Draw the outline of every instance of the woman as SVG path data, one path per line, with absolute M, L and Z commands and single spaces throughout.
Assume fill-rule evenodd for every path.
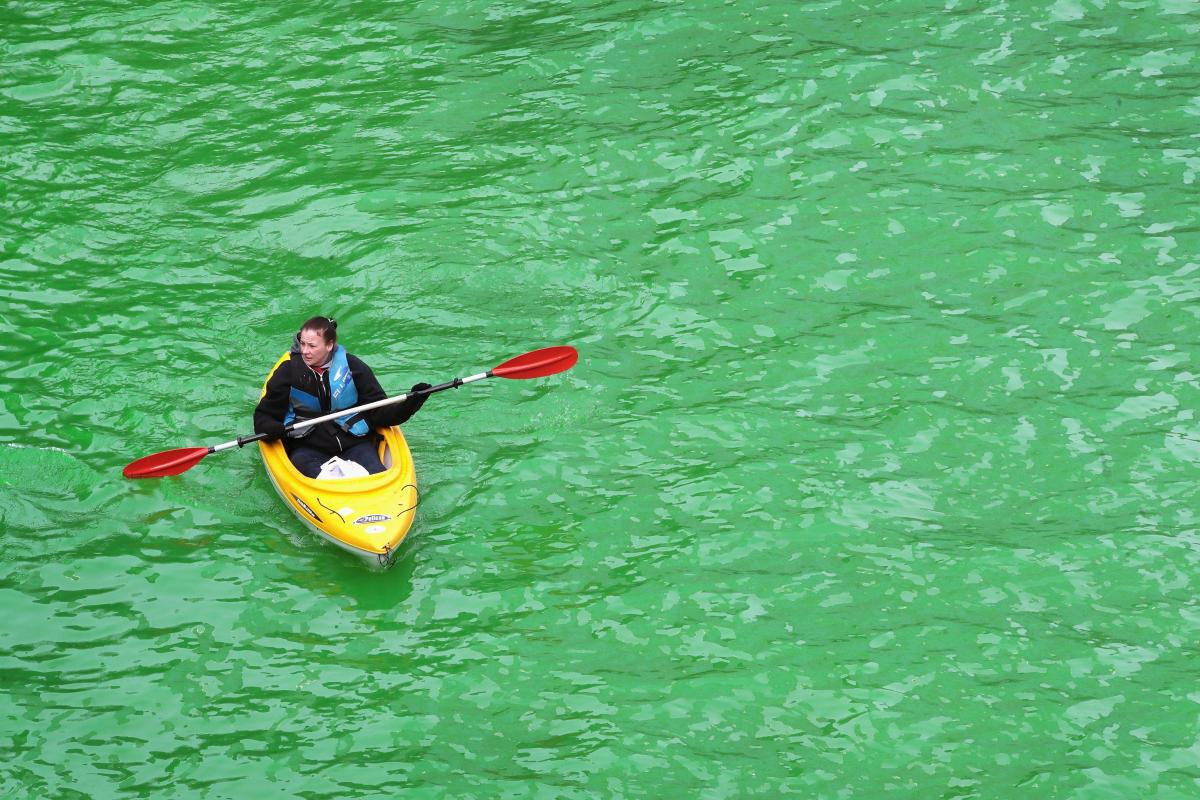
M 387 397 L 370 368 L 336 342 L 336 322 L 331 318 L 316 316 L 305 322 L 294 340 L 288 360 L 282 362 L 268 379 L 265 392 L 254 412 L 254 432 L 267 434 L 273 440 L 285 436 L 284 427 L 290 423 L 381 400 Z M 429 395 L 415 394 L 401 403 L 391 404 L 362 413 L 355 413 L 286 433 L 285 447 L 293 463 L 301 473 L 311 478 L 319 477 L 324 462 L 335 456 L 358 463 L 372 474 L 386 470 L 377 453 L 378 438 L 373 428 L 400 424 L 410 419 L 421 407 Z M 427 383 L 418 383 L 409 392 L 416 393 L 432 387 Z

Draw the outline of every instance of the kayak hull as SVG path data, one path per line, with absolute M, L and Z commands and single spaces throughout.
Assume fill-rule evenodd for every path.
M 324 539 L 359 558 L 374 568 L 386 568 L 392 565 L 412 525 L 419 499 L 414 466 L 408 446 L 399 427 L 378 429 L 380 458 L 387 470 L 378 474 L 353 478 L 316 480 L 301 474 L 292 463 L 280 441 L 259 442 L 260 453 L 268 476 L 283 502 L 310 529 Z

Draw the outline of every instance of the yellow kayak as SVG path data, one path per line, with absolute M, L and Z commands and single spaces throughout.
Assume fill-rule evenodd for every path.
M 389 427 L 377 431 L 382 437 L 380 444 L 380 459 L 387 469 L 383 473 L 361 477 L 320 480 L 306 477 L 294 467 L 281 441 L 259 442 L 260 452 L 269 477 L 284 503 L 317 534 L 375 566 L 386 567 L 391 565 L 412 524 L 419 500 L 414 463 L 400 427 Z M 289 357 L 285 353 L 279 364 Z

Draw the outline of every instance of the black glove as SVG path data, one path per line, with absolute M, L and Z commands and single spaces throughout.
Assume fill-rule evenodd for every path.
M 255 420 L 255 434 L 259 433 L 268 435 L 266 441 L 272 442 L 282 438 L 285 432 L 285 427 L 283 423 L 277 420 L 268 417 L 264 416 L 258 416 Z
M 425 392 L 433 387 L 428 383 L 421 382 L 413 385 L 410 390 L 410 397 L 402 404 L 402 408 L 405 413 L 404 420 L 409 419 L 419 411 L 430 395 Z

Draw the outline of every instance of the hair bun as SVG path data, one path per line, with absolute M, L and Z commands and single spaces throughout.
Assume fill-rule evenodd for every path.
M 335 330 L 337 329 L 337 321 L 331 317 L 327 317 L 331 328 Z

